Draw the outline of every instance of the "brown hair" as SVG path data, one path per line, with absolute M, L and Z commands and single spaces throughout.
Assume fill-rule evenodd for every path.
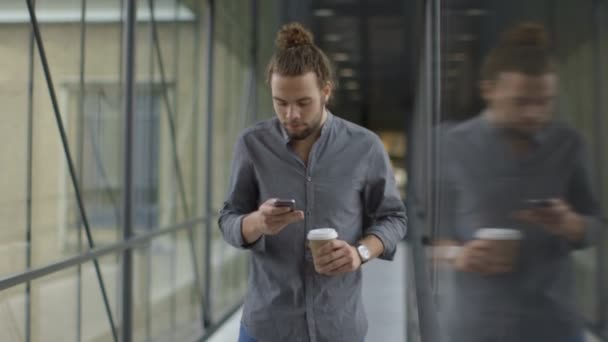
M 295 22 L 283 26 L 278 32 L 276 40 L 276 49 L 269 63 L 267 70 L 267 82 L 270 83 L 271 78 L 274 73 L 284 76 L 299 76 L 309 72 L 314 72 L 317 77 L 319 87 L 322 88 L 329 84 L 333 87 L 335 86 L 334 76 L 334 72 L 330 61 L 323 51 L 314 44 L 314 39 L 312 33 L 306 29 L 300 24 Z
M 517 72 L 529 75 L 538 76 L 555 71 L 555 64 L 549 50 L 549 45 L 548 36 L 544 27 L 540 24 L 529 22 L 520 24 L 505 32 L 500 43 L 489 54 L 486 58 L 482 67 L 481 74 L 482 80 L 495 80 L 502 72 Z

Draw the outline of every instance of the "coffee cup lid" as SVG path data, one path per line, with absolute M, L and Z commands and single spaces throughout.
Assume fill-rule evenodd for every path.
M 475 238 L 479 239 L 494 240 L 519 240 L 523 237 L 520 231 L 514 229 L 500 228 L 483 228 L 478 230 L 477 230 L 475 234 Z
M 315 229 L 308 232 L 308 237 L 307 235 L 308 240 L 328 240 L 335 239 L 339 236 L 338 235 L 335 229 L 331 228 L 322 228 L 318 229 Z

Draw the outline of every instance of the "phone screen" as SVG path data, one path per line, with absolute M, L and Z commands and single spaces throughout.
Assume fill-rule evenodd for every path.
M 288 207 L 293 210 L 295 207 L 295 200 L 293 199 L 277 199 L 274 204 L 275 207 Z
M 552 206 L 552 201 L 548 199 L 530 199 L 526 201 L 527 205 L 532 208 L 548 208 Z

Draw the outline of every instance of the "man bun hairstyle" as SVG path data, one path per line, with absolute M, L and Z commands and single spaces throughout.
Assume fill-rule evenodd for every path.
M 286 50 L 290 48 L 294 48 L 306 46 L 314 46 L 314 39 L 312 33 L 307 30 L 301 25 L 298 23 L 292 23 L 286 25 L 278 32 L 276 40 L 276 45 L 279 50 Z
M 275 42 L 276 49 L 269 63 L 267 70 L 267 81 L 269 84 L 273 74 L 278 74 L 284 76 L 300 76 L 312 71 L 317 77 L 319 87 L 322 88 L 328 85 L 335 86 L 334 73 L 330 60 L 320 48 L 314 44 L 314 38 L 312 33 L 303 27 L 300 23 L 294 22 L 283 26 L 279 31 Z
M 538 76 L 550 73 L 555 72 L 555 62 L 550 52 L 548 35 L 543 25 L 531 22 L 526 22 L 520 24 L 505 32 L 500 42 L 489 54 L 484 61 L 481 72 L 482 80 L 496 80 L 501 72 L 513 72 L 522 73 L 527 75 Z

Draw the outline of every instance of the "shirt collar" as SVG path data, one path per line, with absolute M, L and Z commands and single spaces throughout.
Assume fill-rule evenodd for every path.
M 325 123 L 322 125 L 321 130 L 320 138 L 325 136 L 333 123 L 333 114 L 328 110 L 326 110 L 327 116 Z M 284 126 L 281 124 L 280 120 L 277 120 L 280 130 L 282 136 L 286 144 L 288 144 L 292 141 L 288 134 Z
M 495 136 L 503 135 L 504 131 L 501 127 L 494 124 L 489 121 L 487 116 L 489 110 L 485 109 L 481 114 L 482 127 L 485 133 Z M 547 140 L 549 136 L 550 132 L 550 127 L 554 124 L 551 122 L 544 127 L 535 133 L 529 138 L 532 143 L 537 146 L 544 144 Z

